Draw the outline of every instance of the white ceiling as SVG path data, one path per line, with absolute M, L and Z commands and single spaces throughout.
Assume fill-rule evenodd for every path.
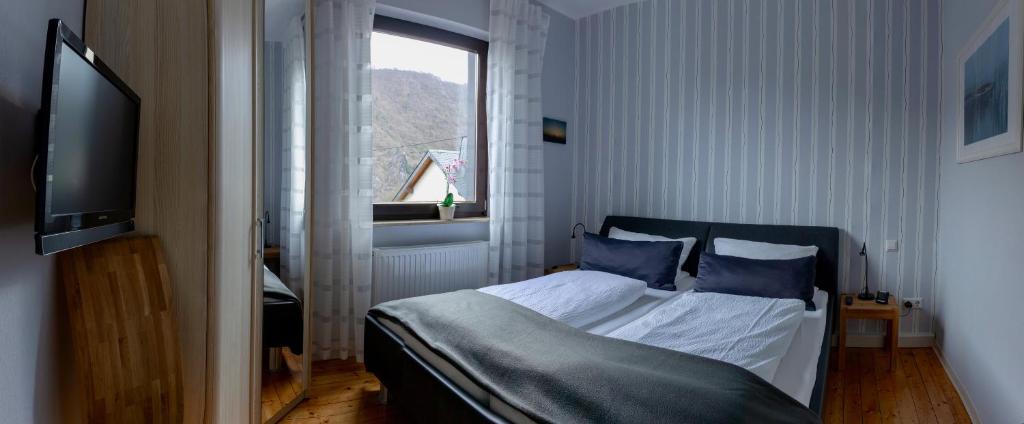
M 577 19 L 620 6 L 640 1 L 642 0 L 537 0 L 540 2 L 560 12 L 573 19 Z

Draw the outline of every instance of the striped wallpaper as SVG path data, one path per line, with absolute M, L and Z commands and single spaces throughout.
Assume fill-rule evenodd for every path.
M 813 0 L 647 0 L 579 19 L 576 30 L 576 112 L 573 121 L 573 218 L 596 230 L 607 214 L 733 222 L 836 226 L 841 229 L 840 285 L 847 292 L 862 286 L 864 263 L 857 253 L 863 240 L 869 245 L 870 283 L 904 297 L 923 297 L 924 310 L 903 319 L 902 334 L 930 333 L 936 251 L 937 193 L 939 153 L 940 13 L 938 0 Z M 886 239 L 899 240 L 898 252 L 883 252 Z M 880 332 L 877 323 L 860 323 L 860 332 Z

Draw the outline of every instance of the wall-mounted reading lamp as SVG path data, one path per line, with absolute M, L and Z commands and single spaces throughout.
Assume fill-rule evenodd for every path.
M 571 239 L 575 239 L 576 237 L 576 229 L 579 227 L 583 227 L 583 231 L 585 232 L 586 230 L 585 225 L 582 223 L 577 223 L 572 227 L 571 234 Z
M 578 227 L 582 227 L 585 234 L 586 228 L 584 224 L 582 223 L 577 223 L 572 227 L 570 239 L 576 239 L 576 230 Z M 580 264 L 580 257 L 578 256 L 576 261 L 576 265 L 579 266 Z

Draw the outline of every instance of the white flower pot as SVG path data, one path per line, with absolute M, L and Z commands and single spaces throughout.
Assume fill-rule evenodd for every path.
M 454 205 L 446 207 L 439 204 L 438 207 L 441 221 L 450 221 L 454 219 L 454 215 L 457 205 Z

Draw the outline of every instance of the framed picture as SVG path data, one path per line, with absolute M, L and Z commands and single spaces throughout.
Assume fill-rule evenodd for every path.
M 543 141 L 561 144 L 566 144 L 567 122 L 544 117 L 543 120 Z
M 1021 13 L 1022 9 L 1020 1 L 1008 1 L 1000 4 L 961 50 L 958 55 L 959 73 L 959 85 L 957 111 L 957 162 L 963 163 L 1022 151 L 1021 125 L 1022 115 L 1022 78 L 1022 50 Z

